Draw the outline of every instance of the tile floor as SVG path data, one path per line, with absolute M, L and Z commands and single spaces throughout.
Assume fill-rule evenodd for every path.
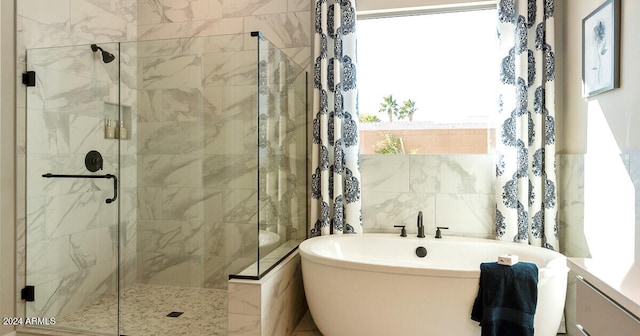
M 321 332 L 317 328 L 309 312 L 307 312 L 298 325 L 291 336 L 323 336 Z
M 227 336 L 227 290 L 214 289 L 192 288 L 160 285 L 140 284 L 134 284 L 125 290 L 122 295 L 121 308 L 122 313 L 121 328 L 120 334 L 130 336 L 183 335 L 195 336 L 200 335 Z M 108 333 L 113 334 L 117 310 L 117 297 L 115 293 L 105 296 L 93 304 L 81 310 L 56 320 L 55 328 L 79 330 L 88 330 L 98 333 Z M 170 312 L 183 312 L 179 317 L 167 317 Z
M 227 294 L 226 290 L 180 287 L 164 285 L 134 284 L 125 290 L 122 295 L 121 308 L 122 312 L 121 329 L 121 334 L 129 336 L 184 335 L 195 336 L 227 336 Z M 103 297 L 93 304 L 71 314 L 58 319 L 54 328 L 60 330 L 89 331 L 96 334 L 116 334 L 115 324 L 117 311 L 117 297 L 115 293 Z M 295 330 L 292 336 L 322 336 L 312 319 L 308 311 Z M 167 317 L 170 312 L 183 312 L 179 317 Z

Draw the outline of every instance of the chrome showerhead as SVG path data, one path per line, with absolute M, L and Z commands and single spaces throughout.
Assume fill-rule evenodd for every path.
M 99 49 L 102 54 L 102 58 L 104 63 L 108 63 L 112 62 L 115 58 L 116 57 L 112 54 L 106 51 L 100 47 L 95 44 L 91 44 L 91 48 L 93 52 L 97 52 Z

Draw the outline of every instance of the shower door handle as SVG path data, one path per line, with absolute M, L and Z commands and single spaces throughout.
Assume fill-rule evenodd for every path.
M 118 189 L 117 185 L 118 185 L 116 176 L 111 174 L 99 175 L 71 175 L 57 174 L 47 173 L 42 175 L 42 177 L 47 178 L 91 178 L 95 179 L 98 178 L 113 179 L 114 192 L 114 196 L 111 198 L 107 198 L 105 202 L 109 204 L 113 202 L 117 199 Z

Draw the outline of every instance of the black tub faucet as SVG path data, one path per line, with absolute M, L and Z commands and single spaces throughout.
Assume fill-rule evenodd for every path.
M 419 211 L 417 219 L 417 224 L 418 232 L 417 237 L 420 238 L 425 238 L 424 228 L 423 221 L 423 215 L 422 211 Z

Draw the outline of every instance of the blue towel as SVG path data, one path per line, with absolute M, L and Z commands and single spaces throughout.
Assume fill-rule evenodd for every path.
M 520 262 L 512 266 L 507 266 L 494 263 L 481 263 L 480 268 L 479 290 L 472 309 L 471 319 L 480 322 L 482 336 L 534 336 L 534 318 L 537 302 L 537 293 L 538 271 L 536 264 L 525 262 Z

